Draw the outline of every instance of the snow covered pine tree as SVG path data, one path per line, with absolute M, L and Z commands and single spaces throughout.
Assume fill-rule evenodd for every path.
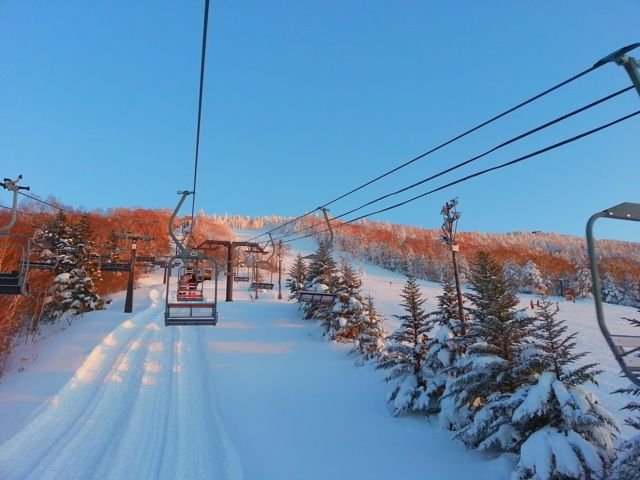
M 565 322 L 555 319 L 559 307 L 542 296 L 536 317 L 536 328 L 533 334 L 538 353 L 536 357 L 540 364 L 540 375 L 534 384 L 521 386 L 512 396 L 510 403 L 514 407 L 511 423 L 517 434 L 520 447 L 520 459 L 512 480 L 537 479 L 603 479 L 614 456 L 613 440 L 618 429 L 617 421 L 605 409 L 595 394 L 582 387 L 586 383 L 596 383 L 597 363 L 570 367 L 583 358 L 587 353 L 574 353 L 576 332 L 567 335 Z
M 337 297 L 330 314 L 325 318 L 322 326 L 327 336 L 332 339 L 343 342 L 353 341 L 357 335 L 357 323 L 363 315 L 364 300 L 360 292 L 362 281 L 358 274 L 345 259 L 342 258 L 339 272 L 336 290 Z
M 451 281 L 445 280 L 442 285 L 443 291 L 438 297 L 438 309 L 428 314 L 437 328 L 433 338 L 429 343 L 423 366 L 423 375 L 427 383 L 426 392 L 430 399 L 431 410 L 435 412 L 440 410 L 440 402 L 449 374 L 448 370 L 462 354 L 463 346 L 461 341 L 462 325 L 460 321 L 457 297 L 455 289 Z
M 528 353 L 532 329 L 531 320 L 515 308 L 519 302 L 511 284 L 504 279 L 501 267 L 487 252 L 479 252 L 472 265 L 470 282 L 473 293 L 466 294 L 471 302 L 466 354 L 458 359 L 451 370 L 452 378 L 446 385 L 445 396 L 453 398 L 453 406 L 456 411 L 470 411 L 474 421 L 460 429 L 458 435 L 468 446 L 482 450 L 512 451 L 516 446 L 515 442 L 517 435 L 509 425 L 511 410 L 510 397 L 521 385 L 530 383 L 534 370 L 534 359 Z M 444 412 L 449 417 L 457 416 L 455 412 Z
M 289 276 L 286 282 L 285 286 L 290 292 L 288 299 L 291 300 L 297 299 L 299 293 L 303 288 L 305 278 L 307 275 L 307 268 L 301 254 L 299 252 L 294 262 L 289 270 Z
M 366 300 L 366 305 L 361 311 L 360 316 L 355 321 L 357 335 L 355 339 L 353 351 L 359 352 L 365 360 L 371 360 L 378 357 L 383 349 L 385 344 L 384 342 L 388 332 L 383 326 L 383 317 L 376 312 L 372 296 L 368 296 Z
M 70 321 L 73 316 L 90 311 L 104 308 L 104 302 L 94 291 L 93 277 L 98 275 L 95 265 L 90 256 L 92 250 L 91 231 L 87 217 L 83 217 L 78 224 L 69 223 L 63 212 L 59 212 L 50 222 L 36 229 L 35 240 L 37 244 L 44 246 L 40 254 L 45 261 L 51 264 L 54 277 L 53 282 L 49 289 L 49 294 L 44 303 L 44 313 L 53 322 L 64 316 Z
M 396 383 L 388 396 L 388 401 L 392 403 L 394 416 L 410 411 L 419 412 L 427 412 L 430 408 L 428 395 L 426 393 L 426 381 L 423 375 L 424 360 L 430 340 L 427 335 L 433 326 L 433 322 L 423 308 L 424 301 L 421 295 L 420 288 L 414 276 L 409 275 L 401 296 L 405 301 L 400 305 L 407 311 L 405 315 L 396 316 L 401 322 L 401 326 L 390 335 L 389 340 L 382 353 L 376 369 L 389 370 L 384 381 Z
M 310 264 L 304 284 L 304 290 L 308 291 L 334 293 L 337 279 L 336 276 L 336 263 L 332 255 L 332 250 L 330 245 L 324 241 L 319 243 L 319 246 Z M 303 306 L 304 316 L 305 319 L 315 318 L 321 320 L 330 314 L 331 306 L 307 303 Z

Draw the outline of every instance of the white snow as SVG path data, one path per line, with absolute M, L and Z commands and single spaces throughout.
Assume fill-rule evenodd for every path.
M 13 357 L 16 367 L 0 380 L 0 479 L 144 479 L 209 478 L 285 479 L 424 478 L 468 479 L 508 479 L 514 466 L 513 458 L 486 459 L 468 451 L 438 424 L 417 416 L 393 417 L 385 399 L 388 386 L 381 381 L 383 374 L 369 366 L 355 367 L 356 358 L 348 353 L 352 346 L 328 343 L 314 322 L 303 320 L 296 304 L 276 300 L 277 291 L 262 293 L 258 301 L 251 301 L 243 283 L 236 286 L 234 303 L 219 303 L 220 320 L 217 327 L 163 327 L 163 275 L 156 273 L 141 281 L 135 293 L 134 314 L 122 314 L 124 295 L 116 295 L 106 311 L 93 312 L 75 320 L 65 331 L 50 334 L 35 344 L 27 344 Z M 560 318 L 567 318 L 570 329 L 579 330 L 578 349 L 593 352 L 584 361 L 598 361 L 605 371 L 597 389 L 606 406 L 622 421 L 625 415 L 618 410 L 627 400 L 606 393 L 625 384 L 597 328 L 593 306 L 589 301 L 560 302 Z M 371 265 L 355 265 L 364 268 L 364 294 L 371 293 L 389 331 L 398 326 L 400 296 L 404 277 Z M 439 285 L 421 281 L 429 310 L 435 309 Z M 618 318 L 635 316 L 632 308 L 607 305 L 606 312 Z M 287 270 L 298 250 L 307 255 L 316 249 L 310 240 L 289 254 L 284 266 Z M 534 297 L 522 295 L 523 308 Z

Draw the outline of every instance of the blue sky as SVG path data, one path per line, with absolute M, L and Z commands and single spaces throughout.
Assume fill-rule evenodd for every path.
M 638 1 L 443 2 L 405 1 L 212 1 L 199 176 L 196 209 L 219 213 L 298 215 L 319 205 L 538 92 L 585 69 L 617 47 L 640 41 L 637 26 L 640 10 Z M 88 209 L 127 206 L 174 208 L 177 190 L 190 189 L 192 181 L 203 1 L 38 1 L 0 0 L 0 174 L 12 177 L 21 172 L 36 195 L 57 197 L 69 205 Z M 624 201 L 638 201 L 639 117 L 601 133 L 515 167 L 467 182 L 374 218 L 430 228 L 439 226 L 440 205 L 456 195 L 460 198 L 461 231 L 543 230 L 582 235 L 589 214 Z M 331 206 L 334 215 L 468 158 L 512 136 L 630 84 L 623 69 L 610 64 L 521 111 Z M 640 97 L 631 91 L 613 101 L 415 190 L 417 194 L 466 174 L 511 159 L 640 109 Z M 614 225 L 603 221 L 597 232 L 610 238 L 639 239 L 640 225 Z M 6 206 L 10 196 L 0 192 L 0 202 Z

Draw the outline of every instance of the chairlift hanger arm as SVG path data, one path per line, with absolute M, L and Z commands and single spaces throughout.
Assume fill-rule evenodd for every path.
M 334 236 L 333 228 L 331 224 L 331 221 L 329 217 L 328 212 L 329 210 L 325 207 L 319 207 L 322 211 L 329 230 L 330 236 L 329 246 L 333 246 Z
M 194 192 L 188 191 L 178 191 L 177 193 L 182 196 L 181 197 L 178 203 L 169 220 L 168 232 L 170 236 L 182 254 L 186 254 L 188 250 L 184 247 L 183 243 L 178 240 L 173 231 L 173 223 L 187 197 Z
M 276 248 L 273 239 L 272 235 L 269 231 L 269 234 L 270 242 L 272 246 L 272 250 L 271 254 L 266 260 L 266 262 L 270 262 L 274 256 L 276 251 Z

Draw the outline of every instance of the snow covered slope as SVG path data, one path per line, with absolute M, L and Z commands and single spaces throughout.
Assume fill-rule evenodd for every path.
M 296 304 L 276 300 L 276 292 L 264 292 L 257 301 L 251 301 L 245 284 L 237 284 L 234 303 L 221 303 L 218 327 L 163 327 L 163 277 L 157 273 L 142 281 L 137 291 L 133 314 L 122 314 L 123 296 L 117 295 L 107 311 L 92 313 L 76 320 L 68 329 L 39 341 L 36 360 L 25 363 L 25 372 L 10 371 L 0 383 L 0 479 L 87 479 L 91 478 L 136 479 L 216 478 L 279 479 L 369 478 L 374 479 L 421 477 L 456 479 L 508 479 L 512 465 L 507 459 L 485 460 L 450 439 L 451 434 L 418 418 L 392 418 L 385 403 L 387 386 L 380 381 L 382 375 L 368 366 L 356 367 L 348 346 L 327 343 L 314 323 L 302 320 Z M 561 313 L 580 334 L 580 348 L 586 348 L 607 370 L 599 391 L 614 412 L 625 400 L 605 393 L 626 383 L 617 377 L 615 364 L 596 328 L 592 304 L 560 302 Z M 388 316 L 399 312 L 398 301 L 403 279 L 400 275 L 365 264 L 365 292 L 370 290 L 380 311 Z M 430 306 L 434 305 L 438 286 L 424 282 L 423 287 Z M 606 311 L 617 316 L 633 316 L 633 309 L 611 306 Z M 34 348 L 26 345 L 18 357 L 32 358 Z M 299 246 L 308 253 L 315 248 L 311 242 Z M 389 317 L 387 328 L 392 328 L 398 323 Z M 530 300 L 523 296 L 523 307 Z

